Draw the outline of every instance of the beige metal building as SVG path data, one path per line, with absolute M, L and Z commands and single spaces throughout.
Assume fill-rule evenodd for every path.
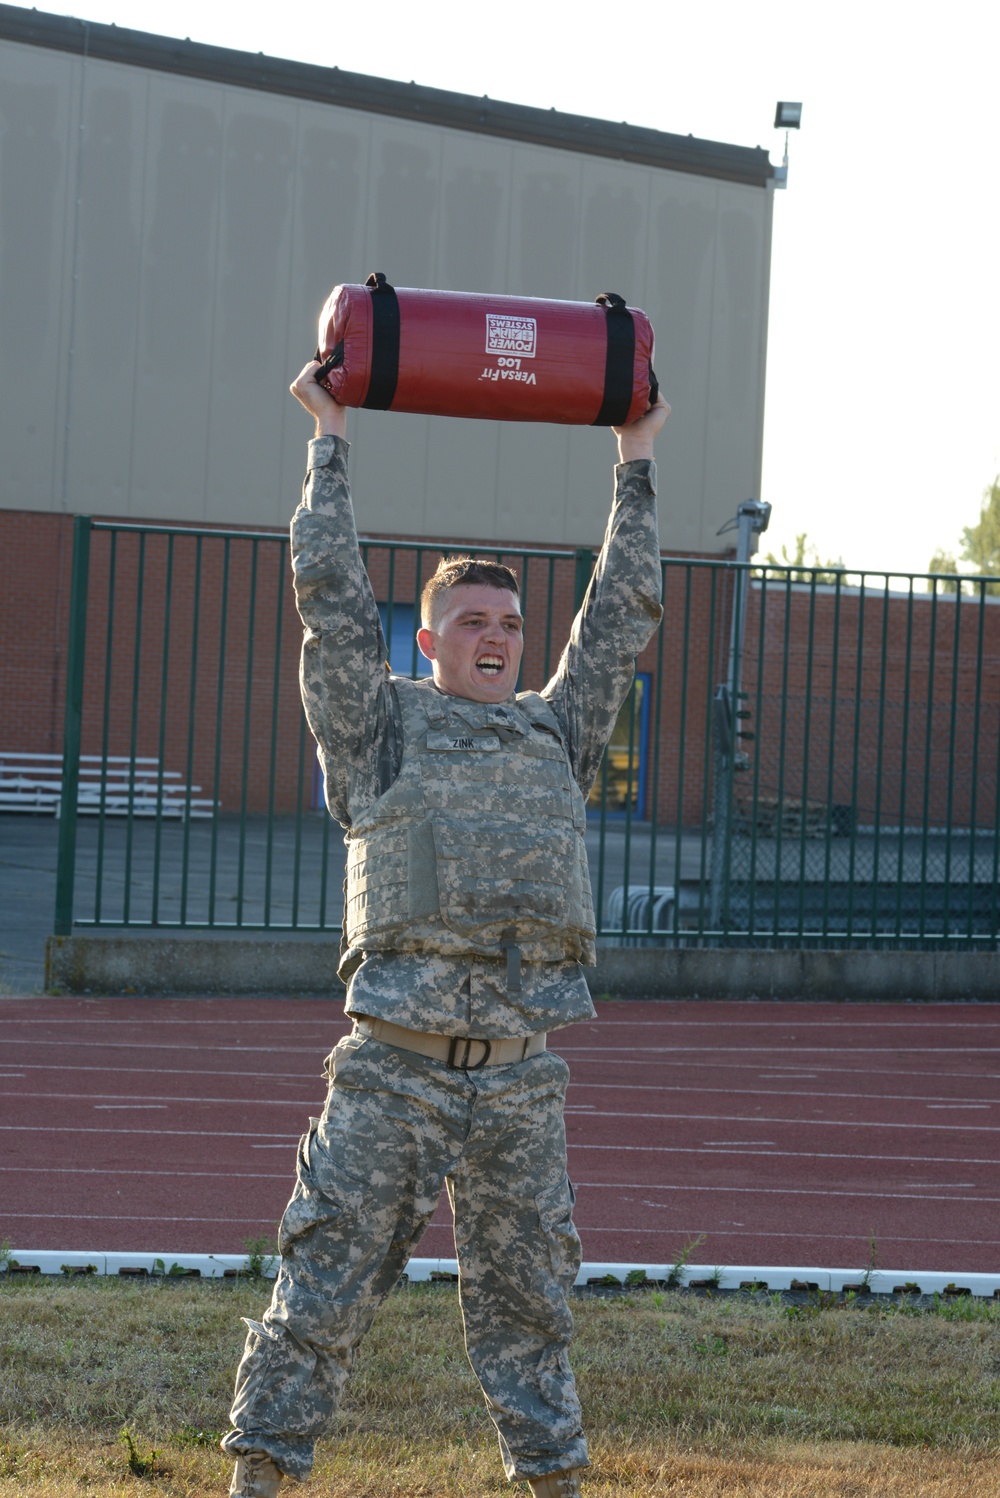
M 289 379 L 313 351 L 317 311 L 332 286 L 382 269 L 394 284 L 589 300 L 610 289 L 648 311 L 657 333 L 657 374 L 675 413 L 662 446 L 663 546 L 673 552 L 721 552 L 717 531 L 742 499 L 759 494 L 773 183 L 767 153 L 194 44 L 0 5 L 0 511 L 55 518 L 73 513 L 198 523 L 283 527 L 298 495 L 308 421 L 285 394 Z M 607 432 L 363 412 L 354 419 L 353 475 L 361 527 L 378 535 L 587 546 L 600 540 L 609 496 L 613 440 Z

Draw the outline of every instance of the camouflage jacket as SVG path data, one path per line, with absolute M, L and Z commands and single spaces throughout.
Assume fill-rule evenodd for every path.
M 291 523 L 291 548 L 297 605 L 304 627 L 300 681 L 307 719 L 317 742 L 330 812 L 347 828 L 394 782 L 402 759 L 402 731 L 394 701 L 380 616 L 359 551 L 347 475 L 347 442 L 322 436 L 309 444 L 309 464 L 301 502 Z M 662 617 L 654 463 L 642 459 L 616 467 L 616 490 L 605 538 L 587 593 L 558 666 L 542 692 L 563 728 L 572 771 L 585 797 L 594 783 L 606 743 L 633 678 L 634 661 Z M 349 954 L 340 972 L 349 982 L 347 1012 L 371 1014 L 417 1030 L 499 1038 L 525 1035 L 592 1016 L 593 1011 L 583 974 L 577 963 L 525 963 L 518 995 L 507 994 L 504 965 L 499 961 L 404 954 Z

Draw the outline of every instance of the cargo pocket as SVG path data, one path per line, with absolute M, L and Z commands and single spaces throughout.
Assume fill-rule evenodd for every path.
M 269 1380 L 270 1369 L 277 1346 L 277 1337 L 260 1323 L 248 1318 L 242 1318 L 248 1329 L 243 1357 L 238 1370 L 235 1393 L 230 1418 L 237 1431 L 244 1432 L 262 1427 L 256 1408 L 257 1403 Z
M 363 1210 L 369 1191 L 367 1183 L 345 1170 L 343 1164 L 324 1147 L 320 1137 L 320 1120 L 311 1118 L 309 1131 L 301 1138 L 298 1151 L 296 1188 L 279 1225 L 278 1244 L 282 1256 L 299 1245 L 306 1236 L 321 1228 L 327 1241 L 347 1236 Z
M 575 1191 L 567 1174 L 562 1179 L 536 1196 L 535 1201 L 541 1224 L 548 1246 L 552 1272 L 564 1287 L 568 1287 L 576 1279 L 582 1260 L 582 1245 L 573 1223 L 572 1216 L 575 1200 Z

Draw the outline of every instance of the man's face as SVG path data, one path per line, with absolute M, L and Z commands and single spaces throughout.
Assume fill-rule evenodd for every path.
M 523 649 L 523 623 L 517 596 L 508 590 L 480 584 L 458 584 L 439 597 L 437 614 L 431 626 L 419 629 L 416 639 L 424 656 L 431 661 L 435 684 L 446 693 L 481 702 L 502 702 L 514 692 Z

